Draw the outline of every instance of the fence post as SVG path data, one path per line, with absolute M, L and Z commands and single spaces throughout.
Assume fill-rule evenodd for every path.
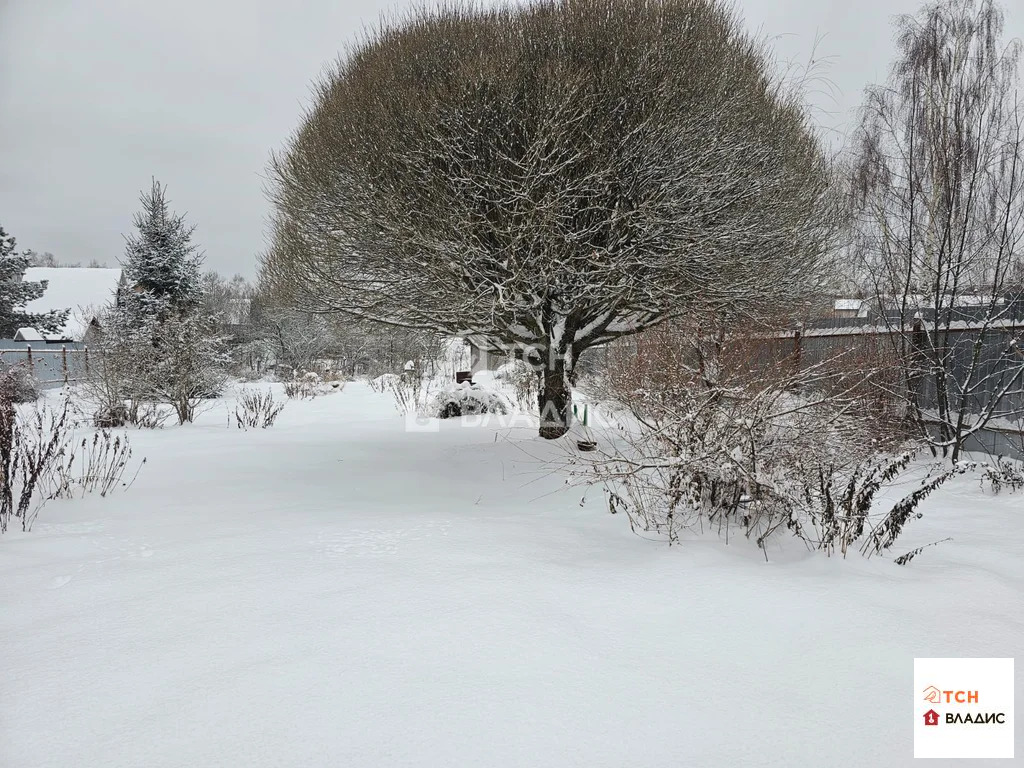
M 89 349 L 87 345 L 84 348 L 84 369 L 86 378 L 88 379 L 90 373 L 89 362 Z
M 802 345 L 802 333 L 800 327 L 794 330 L 794 357 L 798 374 L 801 369 Z
M 69 380 L 68 364 L 67 353 L 66 345 L 62 345 L 62 359 L 63 379 L 65 384 L 68 384 Z
M 32 348 L 30 344 L 26 346 L 28 370 L 30 375 L 34 375 L 34 365 L 32 353 Z

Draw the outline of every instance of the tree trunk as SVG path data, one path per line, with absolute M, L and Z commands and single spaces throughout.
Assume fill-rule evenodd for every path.
M 563 358 L 557 357 L 550 361 L 540 373 L 539 401 L 540 417 L 540 436 L 546 439 L 554 439 L 566 435 L 571 424 L 571 387 L 570 380 L 571 372 Z

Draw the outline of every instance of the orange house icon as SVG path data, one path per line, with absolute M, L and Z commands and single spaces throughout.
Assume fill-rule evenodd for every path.
M 939 721 L 939 715 L 935 710 L 930 710 L 924 714 L 924 720 L 926 726 L 934 726 L 938 725 Z

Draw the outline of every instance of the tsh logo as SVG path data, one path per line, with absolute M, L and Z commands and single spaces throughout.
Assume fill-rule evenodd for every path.
M 941 690 L 934 686 L 929 686 L 923 690 L 924 700 L 932 704 L 969 703 L 979 703 L 979 698 L 978 691 L 950 690 Z

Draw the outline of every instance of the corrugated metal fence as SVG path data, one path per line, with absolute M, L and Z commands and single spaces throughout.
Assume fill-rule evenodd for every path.
M 994 422 L 966 442 L 965 449 L 1024 459 L 1024 426 L 1020 426 L 1024 418 L 1024 323 L 1014 321 L 986 327 L 978 323 L 958 322 L 947 330 L 939 330 L 949 373 L 944 380 L 949 393 L 949 401 L 957 407 L 962 400 L 965 414 L 979 414 L 994 405 Z M 932 352 L 935 332 L 931 323 L 914 323 L 902 330 L 883 326 L 811 328 L 781 333 L 766 343 L 766 353 L 776 360 L 796 360 L 800 366 L 811 366 L 845 356 L 849 364 L 884 368 L 886 359 L 891 358 L 893 375 L 898 375 L 895 352 L 903 343 L 910 354 L 918 357 L 920 373 L 911 384 L 917 401 L 924 411 L 937 410 L 939 379 L 934 373 Z M 906 387 L 906 383 L 893 381 L 893 388 Z
M 5 340 L 0 340 L 0 370 L 7 370 L 17 366 L 23 367 L 38 383 L 41 388 L 53 388 L 81 380 L 89 373 L 89 350 L 85 344 L 77 343 L 45 344 L 45 342 L 24 342 Z

